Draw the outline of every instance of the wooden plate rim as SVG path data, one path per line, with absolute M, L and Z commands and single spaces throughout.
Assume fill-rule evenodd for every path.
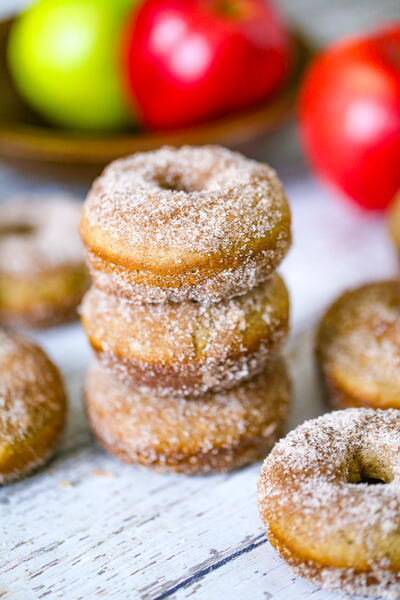
M 92 135 L 76 134 L 59 129 L 16 121 L 12 122 L 0 121 L 0 157 L 9 158 L 71 164 L 83 163 L 96 165 L 133 152 L 153 149 L 163 145 L 171 145 L 215 143 L 238 143 L 254 138 L 276 127 L 293 105 L 300 77 L 313 51 L 311 44 L 300 32 L 294 30 L 292 35 L 294 42 L 296 59 L 292 74 L 282 92 L 270 101 L 240 113 L 223 117 L 204 124 L 180 130 L 160 132 L 143 131 L 136 133 L 114 133 L 110 135 Z M 5 36 L 13 22 L 13 18 L 0 21 L 0 29 Z

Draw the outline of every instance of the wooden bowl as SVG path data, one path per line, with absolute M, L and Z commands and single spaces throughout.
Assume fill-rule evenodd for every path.
M 24 169 L 32 174 L 44 174 L 53 178 L 80 181 L 90 181 L 99 173 L 106 164 L 118 157 L 140 151 L 154 149 L 165 144 L 175 145 L 216 143 L 232 147 L 265 134 L 276 127 L 293 105 L 300 78 L 312 53 L 310 45 L 298 32 L 293 34 L 295 50 L 295 64 L 290 77 L 285 87 L 274 99 L 241 112 L 228 115 L 201 125 L 179 130 L 164 132 L 155 132 L 143 130 L 121 132 L 110 134 L 90 134 L 65 130 L 51 126 L 43 121 L 27 107 L 14 88 L 6 63 L 6 48 L 8 36 L 13 19 L 0 21 L 0 159 L 16 168 Z

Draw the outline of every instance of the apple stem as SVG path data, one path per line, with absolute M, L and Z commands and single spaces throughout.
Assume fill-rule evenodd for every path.
M 232 18 L 238 18 L 242 16 L 245 12 L 245 10 L 242 2 L 237 0 L 214 0 L 214 11 L 218 14 L 225 17 Z

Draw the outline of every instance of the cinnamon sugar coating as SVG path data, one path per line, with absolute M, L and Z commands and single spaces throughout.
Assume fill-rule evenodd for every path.
M 47 461 L 54 451 L 64 426 L 66 413 L 66 398 L 61 378 L 56 368 L 40 347 L 9 331 L 0 329 L 0 484 L 19 479 Z
M 0 319 L 3 323 L 42 327 L 59 323 L 76 316 L 76 309 L 88 284 L 88 275 L 84 262 L 83 251 L 78 232 L 80 205 L 69 197 L 55 195 L 44 198 L 37 196 L 16 197 L 0 204 Z
M 319 369 L 333 406 L 339 408 L 363 406 L 378 408 L 400 408 L 400 281 L 386 281 L 366 285 L 343 294 L 327 311 L 320 324 L 316 340 L 316 354 Z
M 258 486 L 258 505 L 271 543 L 299 575 L 310 579 L 323 587 L 344 591 L 348 593 L 394 599 L 400 596 L 400 410 L 347 409 L 327 414 L 303 424 L 291 432 L 275 446 L 263 465 Z
M 197 474 L 232 470 L 257 460 L 266 453 L 282 432 L 287 415 L 290 392 L 290 386 L 284 362 L 280 359 L 272 362 L 266 372 L 230 391 L 215 394 L 209 393 L 198 399 L 191 399 L 159 396 L 155 393 L 135 391 L 116 381 L 99 363 L 95 363 L 89 372 L 86 388 L 86 403 L 89 420 L 96 436 L 103 446 L 122 460 L 129 463 L 150 466 L 160 471 L 171 471 L 189 474 Z
M 400 254 L 400 193 L 398 193 L 390 209 L 389 216 L 388 224 L 390 233 L 398 253 Z
M 124 296 L 135 302 L 152 302 L 193 300 L 210 302 L 240 294 L 263 281 L 275 270 L 290 246 L 290 211 L 281 185 L 274 171 L 267 166 L 248 159 L 241 155 L 216 146 L 194 147 L 185 146 L 180 148 L 165 147 L 153 152 L 141 153 L 111 163 L 93 185 L 84 206 L 81 221 L 81 236 L 86 247 L 89 265 L 95 285 L 108 292 Z
M 277 353 L 288 331 L 289 303 L 287 290 L 281 278 L 274 274 L 271 279 L 242 296 L 208 305 L 193 302 L 154 304 L 133 304 L 121 298 L 106 294 L 93 286 L 86 295 L 81 308 L 83 326 L 100 361 L 129 386 L 149 386 L 159 395 L 198 395 L 210 390 L 217 391 L 231 388 L 261 372 L 269 359 Z

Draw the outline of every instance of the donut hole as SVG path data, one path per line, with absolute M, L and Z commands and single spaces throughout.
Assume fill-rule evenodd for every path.
M 26 223 L 20 223 L 18 224 L 0 225 L 0 238 L 15 236 L 28 236 L 32 234 L 36 229 L 31 225 Z
M 356 482 L 357 484 L 361 483 L 365 483 L 369 485 L 385 484 L 389 482 L 377 477 L 372 477 L 368 472 L 364 471 L 363 470 L 360 474 L 360 481 Z
M 153 175 L 153 180 L 157 186 L 161 189 L 173 192 L 184 192 L 188 194 L 194 192 L 203 190 L 207 185 L 208 176 L 206 174 L 194 169 L 174 168 L 169 164 L 169 168 L 156 171 Z
M 169 191 L 182 191 L 188 193 L 192 191 L 185 183 L 181 178 L 177 177 L 172 178 L 164 176 L 166 177 L 157 177 L 157 184 L 161 189 Z
M 202 190 L 204 187 L 204 182 L 196 181 L 194 178 L 189 180 L 186 174 L 174 173 L 161 173 L 156 178 L 156 183 L 161 189 L 173 192 L 182 192 L 189 193 Z
M 389 483 L 393 480 L 393 475 L 389 466 L 383 461 L 381 457 L 367 456 L 358 456 L 350 466 L 347 483 L 354 484 L 380 485 Z

